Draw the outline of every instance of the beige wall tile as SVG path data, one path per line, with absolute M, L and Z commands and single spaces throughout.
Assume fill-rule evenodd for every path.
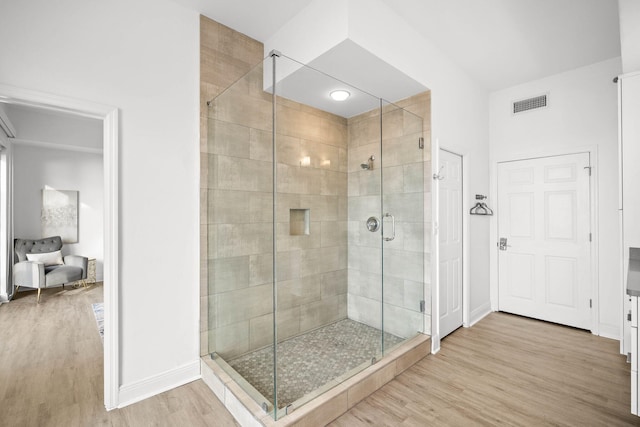
M 210 343 L 214 345 L 211 350 L 220 354 L 224 359 L 228 360 L 245 353 L 249 350 L 249 321 L 242 321 L 240 322 L 219 327 L 213 330 L 209 337 Z
M 296 250 L 294 251 L 286 251 L 278 252 L 276 261 L 277 267 L 277 282 L 284 281 L 300 278 L 302 250 Z
M 268 284 L 241 289 L 235 291 L 218 294 L 213 297 L 215 304 L 215 326 L 219 328 L 225 326 L 240 322 L 247 321 L 252 318 L 261 316 L 271 312 L 273 308 L 272 298 L 273 292 L 272 286 Z
M 250 255 L 249 280 L 250 286 L 254 286 L 263 284 L 272 283 L 273 279 L 273 258 L 272 253 L 268 253 L 264 254 Z
M 347 221 L 328 221 L 320 223 L 321 227 L 321 247 L 340 246 L 347 246 L 347 240 L 348 236 L 347 229 Z
M 415 306 L 411 309 L 409 309 L 386 303 L 383 304 L 384 318 L 384 325 L 385 331 L 402 338 L 409 338 L 423 331 L 423 317 L 421 312 L 419 312 L 419 301 L 415 301 Z
M 217 188 L 218 182 L 217 183 L 218 168 L 217 159 L 217 155 L 205 153 L 201 153 L 201 170 L 205 171 L 201 178 L 207 180 L 201 180 L 201 188 Z
M 209 273 L 210 277 L 209 282 L 210 286 L 209 293 L 214 294 L 231 291 L 244 288 L 249 287 L 249 256 L 241 256 L 243 257 L 221 258 L 211 260 L 209 264 Z
M 218 156 L 217 182 L 219 189 L 249 191 L 272 192 L 272 168 L 270 163 L 261 161 L 224 156 Z
M 274 337 L 273 318 L 273 313 L 269 313 L 261 316 L 250 319 L 249 323 L 250 325 L 250 348 L 255 349 L 267 346 L 273 344 Z
M 343 295 L 346 303 L 346 294 L 348 291 L 348 270 L 344 269 L 342 270 L 334 271 L 322 274 L 321 291 L 321 297 L 326 298 L 330 296 Z
M 321 170 L 321 188 L 320 192 L 322 195 L 343 196 L 347 196 L 347 176 L 345 173 L 332 171 L 328 170 Z
M 424 257 L 422 253 L 418 252 L 412 252 L 390 249 L 385 251 L 385 260 L 384 264 L 385 268 L 385 275 L 413 281 L 422 281 L 424 276 Z
M 254 160 L 266 161 L 272 163 L 272 153 L 273 139 L 271 131 L 260 130 L 251 128 L 250 131 L 250 158 Z
M 403 192 L 424 192 L 424 163 L 412 163 L 403 166 L 404 181 Z
M 350 319 L 354 320 L 379 329 L 381 328 L 381 302 L 373 300 L 349 293 L 348 296 L 348 314 Z
M 261 223 L 248 223 L 244 224 L 222 224 L 218 225 L 217 234 L 217 253 L 219 257 L 232 257 L 265 253 L 269 253 L 272 249 L 272 232 L 270 227 L 266 227 Z
M 228 156 L 246 158 L 250 158 L 250 128 L 240 125 L 224 121 L 208 119 L 208 140 L 209 142 L 207 151 L 214 154 L 218 154 Z
M 297 306 L 290 309 L 278 309 L 276 317 L 278 330 L 277 331 L 277 340 L 279 342 L 300 334 L 301 330 L 300 329 L 300 306 Z
M 301 331 L 304 331 L 316 328 L 342 319 L 340 316 L 339 301 L 345 297 L 342 295 L 339 295 L 331 297 L 300 306 L 300 319 Z
M 216 224 L 243 223 L 247 223 L 250 214 L 250 210 L 249 206 L 251 193 L 242 191 L 225 190 L 209 189 L 208 204 L 209 222 Z
M 341 269 L 340 253 L 340 247 L 334 247 L 323 247 L 315 249 L 302 250 L 300 253 L 300 275 L 303 277 Z
M 287 251 L 304 249 L 319 248 L 321 245 L 321 223 L 317 222 L 310 222 L 309 234 L 295 235 L 290 235 L 290 222 L 283 223 L 278 223 L 278 246 L 277 244 L 278 251 Z
M 380 198 L 381 190 L 381 169 L 375 169 L 373 170 L 363 170 L 349 174 L 352 176 L 356 174 L 359 176 L 358 182 L 359 184 L 359 189 L 358 193 L 362 196 L 366 196 L 373 195 Z M 384 179 L 386 184 L 388 177 L 386 175 L 385 175 Z M 393 178 L 393 176 L 389 177 L 389 178 Z
M 312 276 L 308 276 L 288 281 L 278 282 L 277 287 L 277 303 L 278 311 L 290 309 L 294 307 L 302 306 L 321 299 L 321 290 L 322 276 L 318 274 Z

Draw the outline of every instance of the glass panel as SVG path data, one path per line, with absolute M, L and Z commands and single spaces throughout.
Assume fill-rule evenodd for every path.
M 210 355 L 276 420 L 380 359 L 384 352 L 424 329 L 420 303 L 424 298 L 424 151 L 417 147 L 423 132 L 422 118 L 408 111 L 428 110 L 428 95 L 419 95 L 393 105 L 285 57 L 269 57 L 209 103 L 207 137 L 202 164 L 203 206 L 206 210 L 208 341 Z M 350 92 L 347 101 L 333 101 L 328 94 L 337 89 Z
M 272 185 L 272 95 L 263 90 L 263 68 L 272 65 L 269 57 L 209 103 L 206 154 L 201 165 L 207 172 L 206 197 L 207 214 L 208 334 L 209 352 L 245 390 L 262 406 L 270 410 L 274 407 L 273 354 L 274 330 L 273 326 L 274 306 L 273 278 Z
M 384 102 L 382 120 L 382 151 L 383 235 L 383 340 L 385 353 L 404 340 L 424 331 L 424 317 L 421 311 L 421 303 L 424 299 L 424 233 L 425 229 L 424 216 L 424 149 L 420 148 L 423 135 L 423 121 L 420 117 L 397 105 Z M 427 109 L 429 100 L 428 95 L 423 93 L 398 102 L 398 104 L 422 111 Z
M 277 229 L 277 405 L 281 410 L 278 416 L 283 416 L 288 405 L 291 411 L 371 364 L 372 359 L 381 355 L 380 232 L 370 234 L 364 224 L 369 216 L 380 216 L 380 175 L 373 161 L 370 171 L 360 167 L 372 156 L 377 160 L 380 155 L 380 140 L 379 99 L 283 56 L 277 59 L 276 83 Z M 332 100 L 329 93 L 338 89 L 349 91 L 349 99 L 341 102 Z

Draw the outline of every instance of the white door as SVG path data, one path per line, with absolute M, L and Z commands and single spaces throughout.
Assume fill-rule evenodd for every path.
M 586 153 L 498 163 L 498 231 L 501 242 L 499 249 L 499 310 L 585 329 L 591 329 L 590 216 L 590 155 Z
M 440 316 L 440 336 L 445 337 L 463 324 L 462 298 L 462 157 L 442 149 L 439 152 L 440 167 L 439 196 L 439 226 L 438 230 L 439 242 L 439 288 L 440 302 L 439 306 Z

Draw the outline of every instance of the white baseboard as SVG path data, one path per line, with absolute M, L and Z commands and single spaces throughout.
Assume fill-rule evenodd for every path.
M 618 327 L 606 324 L 600 324 L 599 327 L 599 336 L 616 340 L 620 340 L 620 331 Z
M 488 302 L 475 309 L 470 313 L 469 318 L 469 323 L 468 327 L 471 327 L 492 312 L 491 305 L 492 303 Z
M 172 370 L 138 381 L 120 386 L 119 391 L 119 403 L 117 407 L 121 408 L 161 393 L 188 383 L 201 378 L 200 363 L 200 359 L 194 361 Z

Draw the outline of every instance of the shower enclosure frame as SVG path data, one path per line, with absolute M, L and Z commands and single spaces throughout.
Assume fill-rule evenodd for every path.
M 379 173 L 379 206 L 377 210 L 377 218 L 380 226 L 373 232 L 379 231 L 380 263 L 379 317 L 380 333 L 380 346 L 379 351 L 370 363 L 374 363 L 387 353 L 389 349 L 385 347 L 385 340 L 384 336 L 385 328 L 385 270 L 398 269 L 391 261 L 401 262 L 402 250 L 393 249 L 393 245 L 397 245 L 398 241 L 394 242 L 396 235 L 396 226 L 394 214 L 385 210 L 385 188 L 397 186 L 397 183 L 385 182 L 385 155 L 384 150 L 385 126 L 385 115 L 394 119 L 398 116 L 409 121 L 415 121 L 410 124 L 416 137 L 415 146 L 420 156 L 419 160 L 409 165 L 400 164 L 391 167 L 399 168 L 406 179 L 407 169 L 411 169 L 410 174 L 420 169 L 422 173 L 418 180 L 423 186 L 414 193 L 421 193 L 420 206 L 421 217 L 419 221 L 415 221 L 409 226 L 403 223 L 400 228 L 401 232 L 415 229 L 423 238 L 409 244 L 413 249 L 421 245 L 423 250 L 414 252 L 419 253 L 423 263 L 425 250 L 424 237 L 426 226 L 424 215 L 424 204 L 426 196 L 424 189 L 424 160 L 419 142 L 423 137 L 423 127 L 422 120 L 412 119 L 413 114 L 397 106 L 378 97 L 372 97 L 378 104 L 376 110 L 379 117 L 379 142 L 378 151 L 370 155 L 366 161 L 367 168 L 362 167 L 362 172 Z M 282 278 L 279 274 L 279 249 L 278 245 L 279 229 L 279 202 L 278 198 L 281 193 L 278 189 L 279 179 L 278 169 L 279 165 L 278 160 L 279 100 L 281 96 L 278 90 L 283 83 L 279 80 L 277 64 L 279 60 L 287 60 L 296 65 L 318 72 L 283 55 L 274 50 L 260 65 L 266 65 L 271 59 L 271 92 L 260 89 L 264 92 L 261 96 L 267 93 L 271 96 L 271 163 L 270 167 L 271 171 L 271 251 L 272 258 L 271 275 L 271 283 L 272 287 L 271 298 L 272 311 L 271 316 L 271 327 L 273 338 L 269 344 L 272 348 L 273 394 L 273 399 L 271 408 L 263 402 L 259 402 L 267 412 L 271 411 L 275 420 L 288 413 L 287 407 L 280 408 L 278 400 L 279 375 L 278 360 L 278 344 L 280 343 L 278 317 L 279 313 L 278 292 Z M 416 333 L 424 332 L 424 286 L 425 280 L 423 264 L 421 264 L 419 283 L 422 287 L 422 293 L 415 303 L 415 312 L 420 316 L 414 317 L 413 320 L 419 317 L 421 326 L 416 329 Z M 209 120 L 219 120 L 210 112 L 216 105 L 216 100 L 229 91 L 237 84 L 248 86 L 250 92 L 255 81 L 248 84 L 242 80 L 257 69 L 253 69 L 215 98 L 207 103 L 210 108 Z M 209 352 L 218 356 L 215 335 L 213 340 L 209 339 Z M 390 254 L 385 260 L 385 245 L 389 247 L 389 251 L 398 251 L 395 257 Z M 367 218 L 361 218 L 361 225 L 364 229 Z M 391 140 L 397 136 L 391 135 L 385 135 Z M 345 150 L 351 157 L 350 146 Z M 387 204 L 392 204 L 392 193 Z M 282 102 L 287 103 L 292 102 L 284 98 Z M 360 170 L 360 163 L 356 162 L 356 167 Z M 350 208 L 349 196 L 347 196 L 347 202 Z M 363 91 L 359 91 L 368 96 L 372 96 Z M 351 173 L 348 169 L 346 173 L 347 177 Z M 255 395 L 255 390 L 251 390 L 251 394 Z M 402 236 L 403 238 L 409 240 L 408 236 Z M 347 85 L 354 90 L 359 90 L 351 86 Z M 375 113 L 371 113 L 375 121 Z M 411 279 L 416 279 L 415 274 Z M 411 286 L 416 287 L 414 282 Z M 347 270 L 351 267 L 349 263 Z M 209 282 L 209 287 L 213 286 Z M 406 286 L 406 282 L 401 285 Z M 400 139 L 405 136 L 401 135 Z M 331 78 L 321 73 L 326 77 Z

